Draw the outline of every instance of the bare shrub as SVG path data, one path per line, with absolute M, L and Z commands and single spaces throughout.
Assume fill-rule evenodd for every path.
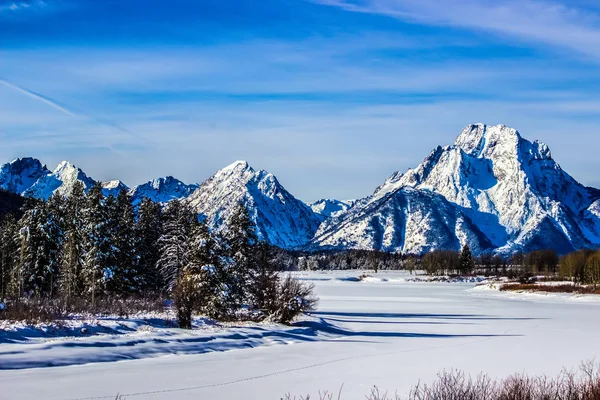
M 532 291 L 537 292 L 560 293 L 592 294 L 600 294 L 600 288 L 596 288 L 589 286 L 569 284 L 555 285 L 520 284 L 505 284 L 500 287 L 500 291 Z
M 274 321 L 285 324 L 292 322 L 295 318 L 301 314 L 315 309 L 318 301 L 313 292 L 314 285 L 304 283 L 288 275 L 280 283 L 277 292 L 277 296 L 274 310 L 270 317 Z
M 408 400 L 600 400 L 600 366 L 591 360 L 581 364 L 579 373 L 564 370 L 555 377 L 542 376 L 532 377 L 525 374 L 517 374 L 502 380 L 492 380 L 486 374 L 481 374 L 474 378 L 460 371 L 441 372 L 435 382 L 430 385 L 417 384 L 409 393 Z M 369 395 L 364 397 L 368 400 L 400 400 L 401 398 L 396 394 L 392 397 L 374 387 Z M 292 400 L 297 399 L 289 395 L 281 400 Z M 299 400 L 308 400 L 310 396 L 297 398 Z

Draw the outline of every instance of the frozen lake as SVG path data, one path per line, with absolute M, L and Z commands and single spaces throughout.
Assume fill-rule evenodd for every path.
M 485 371 L 494 376 L 501 377 L 517 372 L 556 374 L 563 367 L 576 368 L 580 362 L 600 356 L 600 303 L 593 301 L 569 301 L 553 297 L 504 296 L 494 292 L 471 290 L 475 284 L 453 283 L 404 283 L 394 274 L 380 274 L 389 281 L 355 282 L 344 278 L 358 275 L 356 272 L 320 273 L 303 274 L 301 278 L 313 281 L 321 302 L 311 319 L 289 329 L 260 326 L 193 333 L 147 331 L 135 332 L 125 337 L 91 337 L 44 342 L 0 343 L 0 397 L 8 399 L 55 399 L 114 398 L 118 392 L 129 398 L 158 399 L 279 399 L 287 392 L 297 395 L 316 394 L 320 390 L 338 391 L 343 384 L 343 399 L 363 399 L 373 386 L 405 395 L 414 383 L 434 381 L 437 372 L 444 369 L 461 369 L 474 374 Z M 45 365 L 68 365 L 59 367 L 31 368 Z

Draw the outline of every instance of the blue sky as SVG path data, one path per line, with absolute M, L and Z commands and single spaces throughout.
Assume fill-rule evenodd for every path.
M 66 158 L 97 179 L 123 179 L 129 186 L 169 174 L 188 182 L 201 182 L 217 170 L 240 158 L 275 174 L 290 191 L 307 202 L 321 197 L 354 198 L 368 195 L 392 172 L 416 166 L 437 144 L 450 144 L 468 123 L 504 124 L 518 129 L 526 138 L 545 141 L 562 167 L 584 184 L 600 187 L 600 39 L 600 4 L 595 0 L 561 1 L 463 0 L 203 0 L 199 1 L 67 0 L 0 0 L 0 160 L 7 161 L 20 156 L 35 156 L 51 166 Z

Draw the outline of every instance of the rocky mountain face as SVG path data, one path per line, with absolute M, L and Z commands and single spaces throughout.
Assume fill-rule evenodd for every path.
M 434 149 L 420 165 L 403 173 L 395 172 L 370 195 L 359 200 L 345 201 L 322 199 L 308 206 L 288 192 L 271 173 L 261 170 L 255 170 L 242 160 L 219 171 L 200 185 L 187 185 L 172 177 L 160 178 L 134 187 L 129 192 L 136 204 L 146 197 L 161 203 L 182 198 L 217 230 L 224 228 L 235 206 L 241 202 L 247 206 L 256 225 L 259 237 L 281 247 L 312 249 L 373 249 L 411 253 L 421 253 L 437 249 L 458 249 L 467 242 L 474 253 L 493 252 L 503 254 L 551 247 L 563 254 L 575 249 L 600 247 L 600 190 L 583 186 L 566 173 L 552 158 L 549 148 L 544 143 L 527 141 L 515 130 L 502 125 L 494 126 L 475 124 L 464 129 L 452 145 Z M 62 163 L 52 172 L 34 158 L 23 158 L 0 166 L 0 188 L 26 196 L 48 198 L 52 193 L 69 194 L 75 182 L 80 180 L 88 190 L 95 182 L 80 169 L 67 162 Z M 120 181 L 102 182 L 104 194 L 116 194 L 127 187 Z
M 134 203 L 137 204 L 141 202 L 143 198 L 149 198 L 156 202 L 165 203 L 175 199 L 181 199 L 186 198 L 196 190 L 200 186 L 196 184 L 187 185 L 181 181 L 171 176 L 167 176 L 166 178 L 158 178 L 141 185 L 136 186 L 131 190 L 130 194 Z
M 328 218 L 338 216 L 344 213 L 350 209 L 355 202 L 355 200 L 348 200 L 344 201 L 332 199 L 321 199 L 309 205 L 313 211 L 318 214 L 322 215 Z
M 469 243 L 473 249 L 510 253 L 550 247 L 562 253 L 581 248 L 596 248 L 600 246 L 599 191 L 579 184 L 552 159 L 550 149 L 544 143 L 527 141 L 515 130 L 502 125 L 492 126 L 477 124 L 464 129 L 453 145 L 436 148 L 419 166 L 404 173 L 394 173 L 372 195 L 361 201 L 338 220 L 328 222 L 319 232 L 313 242 L 314 246 L 343 247 L 343 237 L 362 234 L 351 246 L 363 247 L 382 242 L 381 249 L 410 252 L 426 248 L 433 242 L 437 248 L 443 235 L 437 236 L 438 242 L 428 235 L 429 231 L 440 232 L 457 218 L 466 224 L 454 230 L 455 243 L 450 247 L 450 241 L 443 241 L 444 247 L 456 249 L 464 243 Z M 421 207 L 419 202 L 414 203 L 417 207 L 388 206 L 388 212 L 382 216 L 388 221 L 391 213 L 407 216 L 408 220 L 414 217 L 418 224 L 410 224 L 403 236 L 417 242 L 411 247 L 405 242 L 388 241 L 394 231 L 406 229 L 402 223 L 383 231 L 376 229 L 364 230 L 364 221 L 354 222 L 355 216 L 402 193 L 406 193 L 408 188 L 421 197 L 426 194 L 443 198 L 448 208 L 439 203 L 430 209 Z
M 263 170 L 256 171 L 244 161 L 238 161 L 224 168 L 216 173 L 206 181 L 193 193 L 185 201 L 208 221 L 209 225 L 218 230 L 225 226 L 236 205 L 243 202 L 248 208 L 252 219 L 256 225 L 259 238 L 277 246 L 288 248 L 292 248 L 304 245 L 311 240 L 319 225 L 326 218 L 314 213 L 312 209 L 289 193 L 278 181 L 275 176 Z

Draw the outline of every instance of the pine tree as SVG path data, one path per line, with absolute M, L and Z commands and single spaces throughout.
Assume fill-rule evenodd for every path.
M 221 319 L 227 314 L 227 308 L 226 299 L 222 294 L 227 293 L 229 284 L 229 278 L 222 259 L 221 249 L 219 243 L 209 230 L 205 222 L 195 224 L 190 236 L 188 264 L 184 268 L 184 273 L 188 281 L 193 283 L 193 289 L 195 293 L 195 308 L 199 311 L 213 318 Z
M 62 296 L 69 300 L 75 294 L 81 293 L 84 287 L 82 272 L 84 261 L 84 246 L 86 242 L 84 235 L 84 215 L 86 204 L 86 200 L 83 183 L 76 180 L 71 193 L 67 198 L 64 206 L 63 221 L 64 241 L 61 249 L 59 275 L 59 290 Z
M 159 253 L 160 251 L 157 267 L 161 272 L 161 276 L 167 291 L 171 292 L 175 286 L 181 271 L 189 262 L 189 237 L 197 218 L 191 209 L 181 201 L 174 200 L 169 203 L 164 211 L 162 234 L 158 241 Z
M 246 302 L 253 303 L 254 299 L 250 298 L 250 287 L 255 283 L 258 269 L 256 259 L 256 255 L 254 247 L 257 243 L 257 236 L 253 222 L 250 217 L 247 207 L 241 202 L 234 210 L 228 224 L 226 235 L 227 242 L 232 263 L 231 268 L 232 281 L 230 294 L 232 303 L 240 307 Z
M 106 205 L 108 217 L 108 223 L 110 234 L 110 250 L 108 254 L 109 262 L 111 269 L 111 278 L 107 283 L 107 289 L 112 292 L 121 293 L 133 292 L 138 286 L 135 252 L 136 245 L 135 226 L 135 218 L 133 206 L 130 197 L 125 190 L 121 190 L 116 198 L 110 197 L 107 200 Z
M 18 268 L 17 259 L 19 251 L 18 228 L 17 221 L 13 215 L 9 214 L 2 221 L 0 228 L 0 299 L 4 299 L 8 296 L 11 285 L 11 277 L 15 277 L 15 270 Z
M 83 221 L 84 256 L 82 270 L 82 276 L 84 284 L 84 289 L 90 296 L 93 307 L 96 296 L 103 293 L 106 281 L 111 278 L 112 272 L 110 269 L 110 235 L 107 212 L 102 192 L 102 188 L 100 184 L 95 184 L 89 191 L 86 197 L 86 203 Z
M 459 266 L 461 273 L 466 274 L 470 274 L 473 270 L 475 266 L 471 251 L 468 245 L 469 244 L 465 244 L 461 252 L 460 258 L 460 262 Z
M 162 209 L 160 204 L 155 202 L 148 198 L 144 198 L 141 203 L 138 210 L 138 218 L 135 227 L 135 232 L 137 247 L 137 260 L 138 288 L 144 291 L 157 292 L 163 289 L 164 287 L 160 271 L 157 267 L 160 254 L 158 244 L 160 238 L 162 233 Z
M 277 306 L 277 300 L 279 283 L 279 279 L 273 259 L 274 255 L 271 247 L 268 243 L 263 241 L 256 246 L 257 266 L 257 272 L 254 281 L 250 287 L 250 295 L 253 300 L 253 307 L 263 312 L 263 315 L 266 316 L 274 312 Z
M 27 208 L 19 222 L 21 238 L 20 245 L 20 274 L 23 284 L 22 289 L 29 294 L 38 296 L 45 295 L 52 295 L 58 264 L 58 250 L 61 233 L 57 221 L 51 214 L 47 203 L 31 199 L 28 202 Z

